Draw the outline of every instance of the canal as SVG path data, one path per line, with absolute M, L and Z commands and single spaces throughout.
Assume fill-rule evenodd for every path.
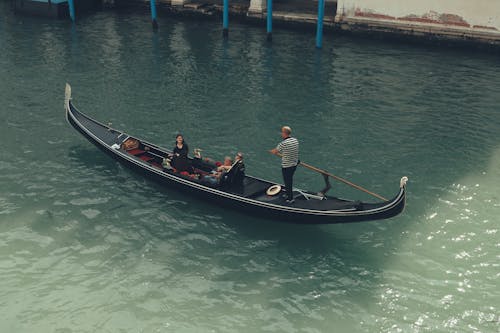
M 229 41 L 221 40 L 221 23 L 160 17 L 158 34 L 152 33 L 148 14 L 102 12 L 83 17 L 72 27 L 69 22 L 13 16 L 7 1 L 0 3 L 0 257 L 0 331 L 5 332 L 333 332 L 496 332 L 499 328 L 499 256 L 500 174 L 499 57 L 474 52 L 326 35 L 321 50 L 314 49 L 314 33 L 274 29 L 272 44 L 266 42 L 265 29 L 232 23 Z M 397 192 L 400 176 L 409 176 L 407 209 L 401 216 L 385 221 L 347 225 L 317 226 L 290 225 L 258 219 L 217 208 L 157 185 L 122 168 L 83 139 L 65 123 L 63 107 L 64 82 L 72 83 L 74 105 L 97 119 L 161 145 L 172 146 L 176 132 L 182 132 L 190 146 L 218 159 L 240 150 L 245 153 L 248 174 L 280 181 L 279 161 L 266 152 L 278 143 L 280 125 L 289 124 L 301 143 L 301 159 L 391 198 Z M 322 177 L 302 168 L 296 174 L 297 187 L 321 189 Z M 336 182 L 330 193 L 344 197 L 372 200 L 364 194 Z

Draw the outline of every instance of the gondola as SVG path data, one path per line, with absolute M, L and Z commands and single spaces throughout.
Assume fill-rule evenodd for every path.
M 373 203 L 347 200 L 328 195 L 324 195 L 309 191 L 294 189 L 294 202 L 290 203 L 285 200 L 280 184 L 246 175 L 237 183 L 221 181 L 216 183 L 203 180 L 215 167 L 212 161 L 192 156 L 188 158 L 192 166 L 192 173 L 180 172 L 165 165 L 164 161 L 171 156 L 171 151 L 100 123 L 76 109 L 71 100 L 71 87 L 67 83 L 65 97 L 65 110 L 66 118 L 70 125 L 101 150 L 122 164 L 145 175 L 168 188 L 174 188 L 194 195 L 205 201 L 232 208 L 250 216 L 254 216 L 293 223 L 312 224 L 325 224 L 359 222 L 391 218 L 399 214 L 404 210 L 406 198 L 406 177 L 401 178 L 399 192 L 390 200 Z

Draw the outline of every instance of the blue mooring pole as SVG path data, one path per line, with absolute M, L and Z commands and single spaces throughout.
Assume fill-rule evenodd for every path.
M 228 37 L 229 11 L 229 0 L 223 0 L 223 37 L 226 38 Z
M 323 0 L 318 0 L 318 13 L 317 24 L 316 43 L 316 47 L 318 48 L 322 48 L 323 28 L 324 11 L 325 7 L 325 1 Z
M 267 0 L 267 41 L 272 41 L 272 0 Z
M 73 22 L 75 21 L 75 12 L 74 1 L 72 0 L 68 0 L 69 12 L 70 17 Z
M 157 17 L 156 5 L 155 0 L 150 0 L 151 13 L 152 23 L 153 30 L 155 30 L 155 32 L 158 28 Z

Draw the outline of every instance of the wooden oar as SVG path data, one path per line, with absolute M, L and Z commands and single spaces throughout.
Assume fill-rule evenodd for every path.
M 328 172 L 308 164 L 303 162 L 299 162 L 299 165 L 322 174 L 330 177 L 346 184 L 366 193 L 367 193 L 379 199 L 386 201 L 388 201 L 389 200 L 385 198 L 362 187 L 351 182 L 347 180 L 332 174 Z M 282 157 L 281 153 L 276 153 L 277 156 Z

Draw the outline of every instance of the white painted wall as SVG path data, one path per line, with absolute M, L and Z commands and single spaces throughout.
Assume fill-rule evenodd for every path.
M 250 6 L 248 11 L 251 13 L 257 14 L 261 14 L 265 11 L 267 7 L 267 3 L 266 0 L 250 0 Z
M 422 17 L 432 11 L 438 14 L 451 14 L 460 16 L 473 27 L 474 25 L 495 28 L 500 34 L 500 0 L 416 0 L 410 1 L 406 0 L 338 0 L 338 7 L 337 14 L 338 19 L 342 20 L 342 14 L 344 14 L 343 18 L 355 17 L 355 11 L 370 12 L 399 18 L 411 15 Z

